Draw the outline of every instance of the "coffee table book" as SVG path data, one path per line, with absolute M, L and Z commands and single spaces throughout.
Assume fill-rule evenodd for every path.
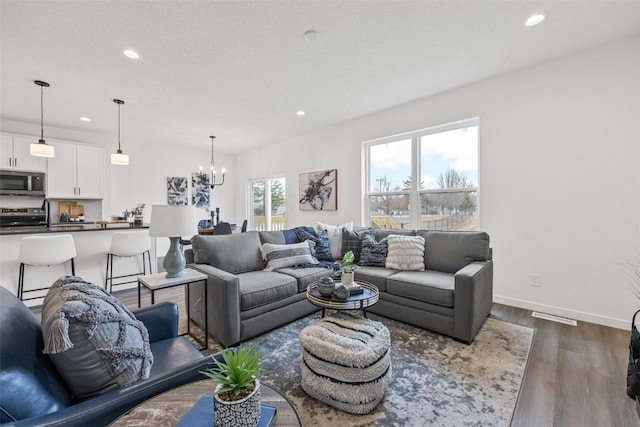
M 212 426 L 214 418 L 214 411 L 213 396 L 209 395 L 205 395 L 192 407 L 176 425 L 176 427 L 208 427 Z M 266 427 L 270 426 L 276 413 L 276 407 L 269 405 L 261 404 L 261 415 L 257 427 Z

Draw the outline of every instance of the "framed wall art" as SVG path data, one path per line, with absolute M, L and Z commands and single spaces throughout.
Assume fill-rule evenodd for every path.
M 168 205 L 184 206 L 188 205 L 188 179 L 185 177 L 167 177 L 167 201 Z
M 299 175 L 299 209 L 305 211 L 316 211 L 320 210 L 327 211 L 333 211 L 337 210 L 337 169 L 331 169 L 315 172 L 303 173 Z
M 196 173 L 192 173 L 192 194 L 193 202 L 192 202 L 195 207 L 202 208 L 209 207 L 210 201 L 210 180 L 208 174 Z

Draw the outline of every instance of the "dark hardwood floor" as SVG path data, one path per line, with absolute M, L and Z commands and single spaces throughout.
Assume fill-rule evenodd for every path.
M 531 317 L 531 311 L 494 303 L 490 317 L 536 329 L 520 394 L 511 426 L 640 426 L 640 422 L 634 402 L 625 394 L 629 332 L 580 321 L 576 327 Z M 156 292 L 156 302 L 167 300 L 177 302 L 180 308 L 180 331 L 186 331 L 186 315 L 184 307 L 184 293 L 181 287 Z M 132 289 L 113 292 L 130 309 L 137 308 L 137 291 Z M 142 290 L 142 306 L 150 304 L 150 296 Z

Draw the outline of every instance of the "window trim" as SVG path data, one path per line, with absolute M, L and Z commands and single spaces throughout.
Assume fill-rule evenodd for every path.
M 480 118 L 478 116 L 447 123 L 366 141 L 362 143 L 363 172 L 362 177 L 362 189 L 361 224 L 371 224 L 370 197 L 375 196 L 409 195 L 410 207 L 419 206 L 421 194 L 427 192 L 452 192 L 440 189 L 420 190 L 416 184 L 411 191 L 374 192 L 370 190 L 371 175 L 370 168 L 370 147 L 407 139 L 411 139 L 411 175 L 413 183 L 420 182 L 420 174 L 421 148 L 420 139 L 425 136 L 473 126 L 477 127 L 478 173 L 478 181 L 475 189 L 477 196 L 476 214 L 478 230 L 480 226 L 480 208 L 481 168 L 480 161 L 481 155 Z M 420 227 L 420 209 L 410 208 L 410 225 L 414 230 Z

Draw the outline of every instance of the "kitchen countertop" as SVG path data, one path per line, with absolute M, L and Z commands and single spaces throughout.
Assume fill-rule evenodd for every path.
M 110 225 L 105 228 L 95 223 L 66 223 L 64 224 L 54 224 L 50 227 L 20 227 L 9 229 L 0 229 L 0 236 L 4 235 L 37 234 L 51 233 L 72 232 L 101 231 L 125 230 L 140 229 L 148 229 L 150 225 L 146 224 L 139 226 L 130 227 L 129 223 L 115 224 Z

